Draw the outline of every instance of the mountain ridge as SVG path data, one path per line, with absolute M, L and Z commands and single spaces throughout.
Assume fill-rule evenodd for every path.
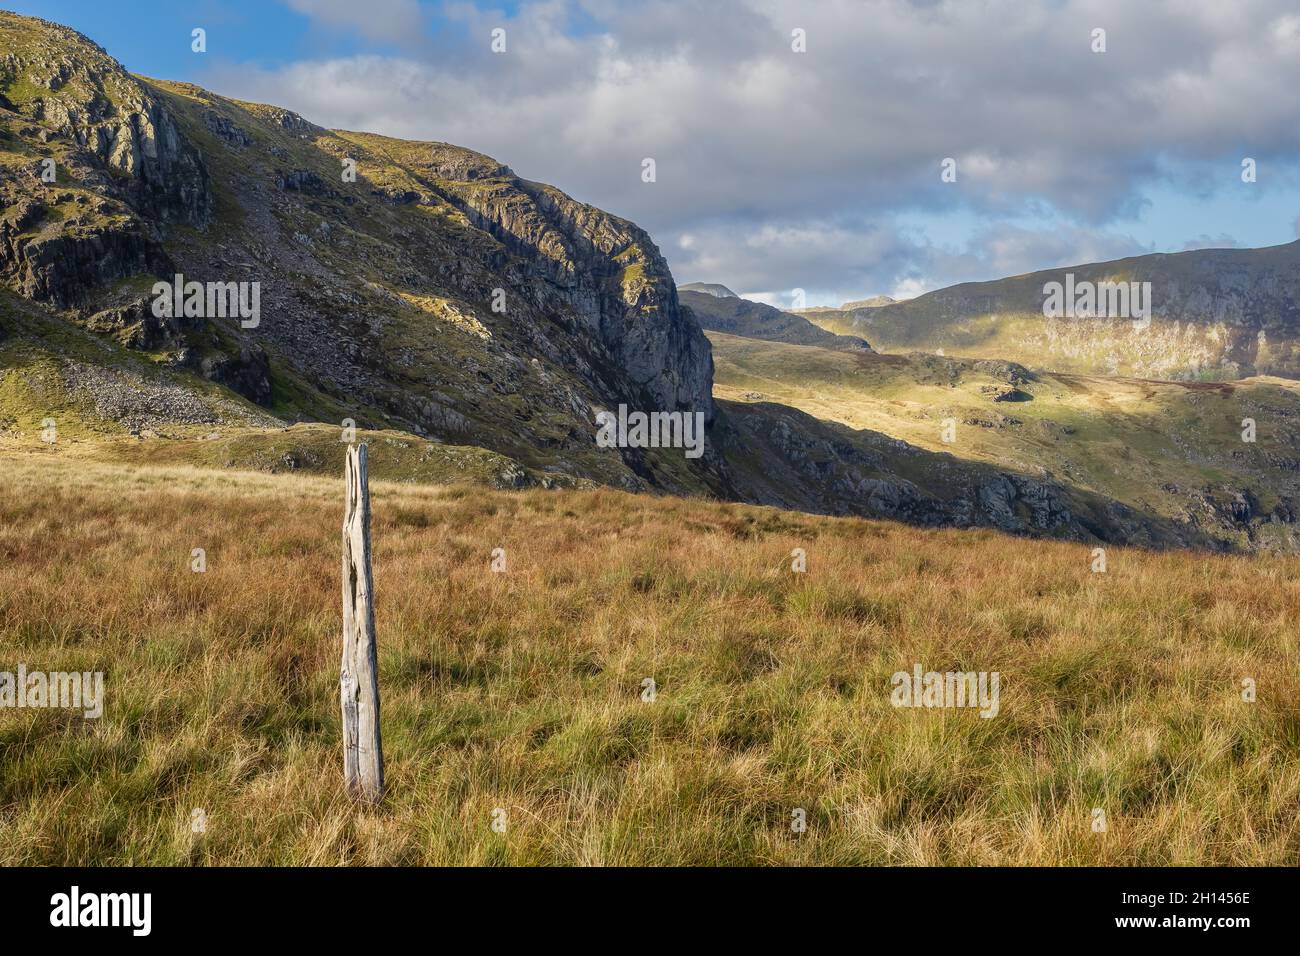
M 870 351 L 870 344 L 859 336 L 838 335 L 825 330 L 803 317 L 773 307 L 736 296 L 722 297 L 681 287 L 679 291 L 680 302 L 691 309 L 703 329 L 754 338 L 800 345 L 815 345 L 827 348 Z
M 1155 378 L 1224 380 L 1262 374 L 1300 379 L 1300 245 L 1300 241 L 1255 249 L 1207 249 L 1152 254 L 1043 270 L 987 281 L 962 283 L 899 302 L 861 309 L 807 310 L 799 313 L 831 332 L 863 335 L 884 351 L 937 350 L 966 355 L 993 354 L 1036 367 L 1068 372 L 1113 374 Z M 1068 274 L 1077 282 L 1150 282 L 1151 323 L 1143 328 L 1124 318 L 1044 318 L 1044 284 L 1065 281 Z
M 737 294 L 724 285 L 716 283 L 693 282 L 677 286 L 680 292 L 693 292 L 705 294 L 720 298 L 738 298 Z

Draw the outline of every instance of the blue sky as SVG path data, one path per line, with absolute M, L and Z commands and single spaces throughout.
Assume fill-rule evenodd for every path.
M 198 83 L 219 93 L 285 105 L 320 123 L 455 143 L 484 151 L 516 170 L 642 224 L 656 239 L 679 281 L 716 281 L 779 304 L 801 287 L 812 305 L 880 293 L 907 295 L 958 282 L 1137 253 L 1225 245 L 1264 246 L 1296 240 L 1300 198 L 1300 18 L 1284 0 L 1197 0 L 909 3 L 898 0 L 662 0 L 657 4 L 599 0 L 483 4 L 408 0 L 201 0 L 197 2 L 44 0 L 7 7 L 63 22 L 87 34 L 136 73 Z M 948 155 L 957 159 L 958 183 L 940 183 L 938 164 Z M 199 25 L 208 32 L 208 53 L 190 52 L 190 30 Z M 495 56 L 488 46 L 494 27 L 507 30 L 507 54 Z M 1258 161 L 1258 182 L 1241 183 L 1240 159 Z M 656 158 L 658 179 L 649 185 L 639 177 L 644 157 Z M 1089 49 L 1097 26 L 1107 30 L 1107 52 Z M 794 28 L 806 31 L 806 53 L 792 50 Z

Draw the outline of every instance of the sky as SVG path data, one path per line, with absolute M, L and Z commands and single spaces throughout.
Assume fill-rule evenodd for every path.
M 284 106 L 321 125 L 453 143 L 487 153 L 525 178 L 554 184 L 576 198 L 637 222 L 653 236 L 679 282 L 721 282 L 742 295 L 779 305 L 831 305 L 879 294 L 907 297 L 952 284 L 1144 253 L 1291 242 L 1300 231 L 1300 5 L 1291 0 L 650 0 L 548 0 L 508 3 L 406 0 L 49 0 L 9 2 L 4 7 L 56 20 L 84 32 L 135 73 L 196 83 L 223 95 Z M 191 51 L 191 30 L 206 30 L 207 51 Z M 1255 182 L 1243 182 L 1244 159 L 1254 160 Z M 493 30 L 504 30 L 505 51 L 493 51 Z M 954 159 L 955 182 L 942 178 L 944 160 Z M 646 158 L 654 160 L 654 182 L 642 175 Z

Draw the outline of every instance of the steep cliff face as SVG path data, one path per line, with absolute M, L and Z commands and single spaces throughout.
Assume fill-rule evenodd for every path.
M 597 321 L 600 338 L 611 348 L 638 384 L 656 398 L 663 408 L 699 411 L 712 421 L 712 360 L 709 346 L 698 324 L 682 312 L 669 268 L 649 236 L 634 224 L 574 200 L 552 187 L 530 182 L 523 187 L 538 209 L 567 234 L 576 262 L 577 287 L 593 287 L 602 308 L 589 318 Z
M 161 242 L 160 224 L 177 223 L 201 227 L 211 220 L 213 201 L 208 174 L 197 150 L 180 135 L 175 120 L 158 98 L 98 47 L 75 32 L 47 22 L 0 14 L 0 131 L 4 149 L 0 196 L 6 207 L 0 218 L 0 273 L 20 294 L 67 308 L 85 301 L 98 287 L 139 274 L 168 271 L 170 263 Z
M 711 455 L 688 461 L 679 449 L 600 448 L 594 443 L 596 411 L 624 404 L 636 410 L 713 414 L 711 353 L 700 328 L 679 305 L 669 269 L 648 235 L 631 223 L 574 200 L 555 188 L 523 180 L 498 161 L 460 147 L 324 129 L 283 108 L 227 100 L 193 86 L 134 78 L 97 46 L 73 31 L 39 20 L 0 13 L 0 164 L 0 276 L 11 291 L 54 308 L 67 319 L 154 357 L 156 368 L 208 377 L 287 419 L 343 420 L 492 449 L 537 469 L 637 488 L 703 493 L 726 488 L 721 464 Z M 179 273 L 196 282 L 258 286 L 261 314 L 251 322 L 232 314 L 158 319 L 150 313 L 152 283 Z
M 166 272 L 169 259 L 145 222 L 122 208 L 75 192 L 55 188 L 20 197 L 0 213 L 0 273 L 11 287 L 26 297 L 68 307 L 82 301 L 95 289 L 124 277 L 147 272 Z M 7 200 L 10 193 L 0 186 L 0 196 Z
M 479 153 L 437 142 L 427 146 L 428 160 L 411 159 L 408 166 L 426 188 L 412 192 L 417 201 L 446 200 L 465 213 L 469 221 L 528 259 L 532 275 L 549 283 L 551 294 L 578 317 L 587 331 L 603 344 L 660 409 L 701 411 L 712 421 L 712 366 L 709 346 L 698 325 L 682 313 L 669 268 L 651 238 L 635 224 L 575 200 L 551 186 L 519 179 L 509 168 Z

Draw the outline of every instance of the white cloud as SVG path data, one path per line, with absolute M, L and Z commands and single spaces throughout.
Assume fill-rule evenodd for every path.
M 922 279 L 913 279 L 909 278 L 901 281 L 887 294 L 894 299 L 903 300 L 914 298 L 929 291 L 933 291 L 937 287 L 935 283 Z
M 1017 0 L 978 3 L 833 0 L 811 5 L 793 0 L 661 0 L 657 3 L 549 0 L 523 4 L 511 15 L 458 3 L 444 9 L 451 22 L 428 38 L 428 47 L 399 58 L 367 56 L 295 63 L 269 72 L 242 66 L 208 78 L 219 92 L 286 105 L 323 124 L 463 144 L 647 227 L 682 278 L 721 281 L 735 288 L 818 287 L 857 296 L 928 277 L 946 284 L 979 268 L 1023 271 L 1137 246 L 1109 231 L 1117 216 L 1133 215 L 1150 183 L 1206 193 L 1236 185 L 1242 145 L 1280 180 L 1300 157 L 1300 57 L 1295 56 L 1296 18 L 1290 0 L 1242 0 L 1226 12 L 1220 0 L 1064 0 L 1031 6 Z M 946 252 L 897 231 L 909 213 L 973 215 L 989 225 L 991 246 Z M 365 30 L 419 16 L 412 0 L 288 0 L 325 23 Z M 1002 220 L 1027 217 L 1064 224 L 1030 234 L 996 228 Z M 938 162 L 947 155 L 959 158 L 958 183 L 940 183 Z M 1108 53 L 1092 54 L 1089 31 L 1100 23 L 1108 30 Z M 508 53 L 492 55 L 488 41 L 494 26 L 508 29 Z M 788 31 L 796 25 L 808 30 L 808 53 L 791 52 Z M 639 177 L 643 157 L 656 159 L 658 182 L 645 185 Z

